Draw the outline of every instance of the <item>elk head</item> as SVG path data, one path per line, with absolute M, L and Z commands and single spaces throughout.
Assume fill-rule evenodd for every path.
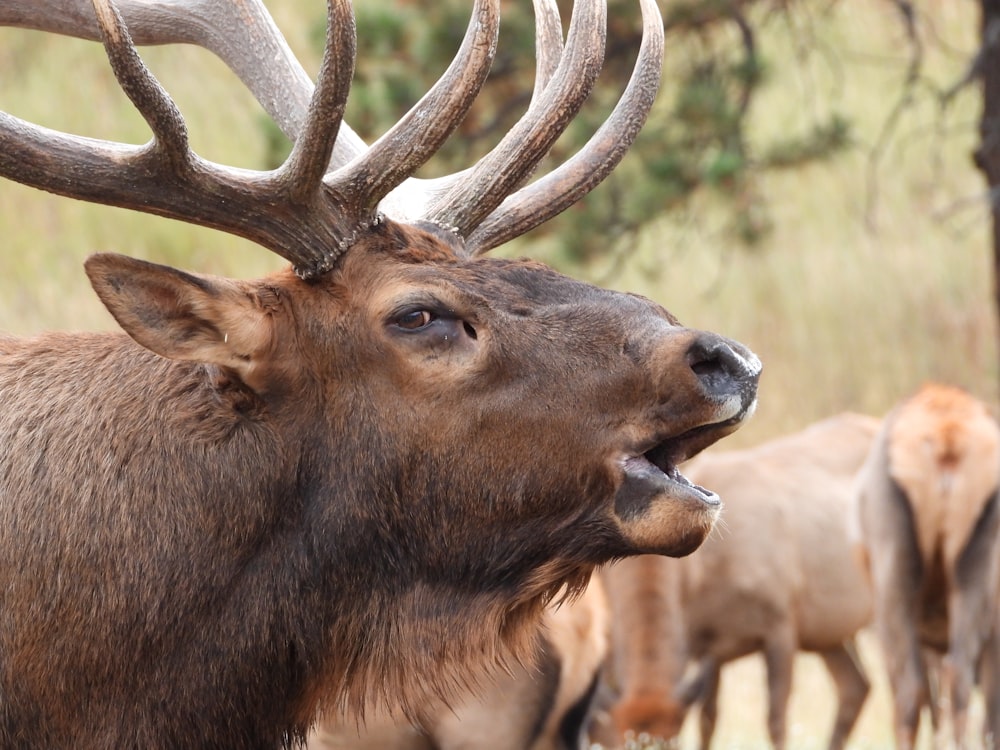
M 15 0 L 0 5 L 0 22 L 102 39 L 116 76 L 153 131 L 152 142 L 136 147 L 55 133 L 0 112 L 0 174 L 44 190 L 201 224 L 251 239 L 290 261 L 293 268 L 253 282 L 194 275 L 116 255 L 94 255 L 86 264 L 94 288 L 124 330 L 154 357 L 125 340 L 107 342 L 129 373 L 94 402 L 125 400 L 124 389 L 158 381 L 141 415 L 117 409 L 109 429 L 156 429 L 175 465 L 157 472 L 188 499 L 174 525 L 239 496 L 236 538 L 257 544 L 287 576 L 268 575 L 268 584 L 296 578 L 295 591 L 323 592 L 297 608 L 289 604 L 290 631 L 323 633 L 294 653 L 318 653 L 290 704 L 296 722 L 309 722 L 322 682 L 358 707 L 392 689 L 410 706 L 426 691 L 443 691 L 469 663 L 510 645 L 522 654 L 530 637 L 523 627 L 565 583 L 580 585 L 595 565 L 640 552 L 686 555 L 705 538 L 721 506 L 716 495 L 683 479 L 677 464 L 737 428 L 754 408 L 760 364 L 747 348 L 712 334 L 687 329 L 652 301 L 571 280 L 533 261 L 486 258 L 484 252 L 561 212 L 602 180 L 624 155 L 653 101 L 662 62 L 662 26 L 653 0 L 641 0 L 644 33 L 635 71 L 616 108 L 580 154 L 528 185 L 528 177 L 584 102 L 603 61 L 605 13 L 602 3 L 584 0 L 575 5 L 565 45 L 554 1 L 536 0 L 538 65 L 532 105 L 496 148 L 464 172 L 426 181 L 410 176 L 458 125 L 486 78 L 497 41 L 500 0 L 477 0 L 462 47 L 441 80 L 386 135 L 368 147 L 341 122 L 354 64 L 354 22 L 349 0 L 328 0 L 328 42 L 314 91 L 260 3 L 207 0 L 172 3 L 94 0 L 94 15 L 72 0 Z M 206 46 L 230 64 L 295 142 L 287 161 L 273 172 L 252 172 L 212 164 L 191 152 L 183 118 L 140 60 L 129 33 L 142 43 L 186 41 Z M 87 486 L 143 507 L 154 502 L 141 480 L 162 457 L 151 452 L 111 479 L 97 465 Z M 68 482 L 51 490 L 53 507 L 74 502 Z M 42 492 L 16 483 L 5 488 L 10 497 Z M 261 571 L 233 563 L 234 578 Z M 191 491 L 183 478 L 197 475 L 200 489 Z M 304 606 L 319 612 L 305 627 Z

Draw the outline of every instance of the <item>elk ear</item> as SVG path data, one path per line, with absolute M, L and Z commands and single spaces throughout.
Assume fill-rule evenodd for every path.
M 254 355 L 267 347 L 271 339 L 270 317 L 238 283 L 223 279 L 191 275 L 169 267 L 114 254 L 97 254 L 86 259 L 85 268 L 94 290 L 121 327 L 139 344 L 166 358 L 209 363 L 233 369 L 244 381 L 254 363 Z

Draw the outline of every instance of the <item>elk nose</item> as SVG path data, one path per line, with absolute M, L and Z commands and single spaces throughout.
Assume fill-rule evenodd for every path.
M 743 408 L 748 407 L 756 397 L 757 385 L 762 367 L 761 362 L 753 352 L 736 342 L 712 333 L 702 333 L 692 343 L 687 353 L 687 362 L 708 394 L 720 398 L 739 396 Z

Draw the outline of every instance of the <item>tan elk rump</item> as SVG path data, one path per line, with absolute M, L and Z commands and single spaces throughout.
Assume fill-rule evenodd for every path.
M 10 748 L 268 748 L 299 744 L 319 712 L 417 711 L 437 699 L 453 697 L 490 664 L 529 661 L 540 616 L 557 591 L 582 587 L 597 564 L 637 553 L 686 554 L 701 544 L 718 514 L 718 497 L 684 479 L 676 465 L 737 428 L 754 408 L 760 364 L 748 350 L 719 336 L 688 329 L 649 300 L 579 283 L 532 261 L 477 257 L 570 205 L 611 171 L 638 130 L 655 94 L 662 58 L 662 25 L 652 0 L 642 0 L 644 36 L 632 78 L 612 116 L 578 155 L 530 184 L 526 179 L 584 102 L 602 62 L 606 9 L 593 0 L 576 3 L 564 44 L 555 3 L 538 0 L 538 69 L 532 106 L 495 149 L 466 171 L 427 183 L 410 177 L 455 128 L 485 79 L 496 48 L 500 1 L 476 1 L 464 43 L 440 81 L 384 137 L 366 147 L 341 121 L 354 65 L 354 17 L 348 0 L 329 0 L 327 50 L 313 91 L 263 7 L 252 0 L 123 1 L 12 0 L 0 4 L 0 22 L 102 39 L 116 77 L 154 132 L 150 143 L 136 147 L 57 133 L 0 112 L 0 175 L 44 190 L 198 223 L 249 238 L 289 260 L 293 268 L 251 282 L 206 277 L 116 255 L 93 255 L 85 265 L 92 285 L 125 333 L 0 338 L 0 744 Z M 236 69 L 295 142 L 288 160 L 274 171 L 239 170 L 212 163 L 191 152 L 184 119 L 136 53 L 129 34 L 144 43 L 184 41 L 204 45 Z
M 796 432 L 744 450 L 704 453 L 684 468 L 691 479 L 717 489 L 724 502 L 723 522 L 697 552 L 681 561 L 645 555 L 618 562 L 605 571 L 612 614 L 612 682 L 620 693 L 610 710 L 610 743 L 620 743 L 625 731 L 644 732 L 667 739 L 676 737 L 691 705 L 699 703 L 700 747 L 710 747 L 716 723 L 721 670 L 727 662 L 758 652 L 765 660 L 769 701 L 767 726 L 775 748 L 786 744 L 786 717 L 796 653 L 801 649 L 819 654 L 835 683 L 839 703 L 827 747 L 843 748 L 869 690 L 868 678 L 857 658 L 855 635 L 870 619 L 872 602 L 865 573 L 855 560 L 847 529 L 854 479 L 877 432 L 880 420 L 845 412 Z
M 970 698 L 977 679 L 985 685 L 987 746 L 993 747 L 1000 731 L 1000 647 L 997 643 L 997 595 L 1000 582 L 1000 535 L 997 500 L 1000 471 L 1000 427 L 984 404 L 959 388 L 931 382 L 891 411 L 859 477 L 857 504 L 860 548 L 869 570 L 875 594 L 875 618 L 893 693 L 896 742 L 901 750 L 914 747 L 922 709 L 928 706 L 943 746 L 966 747 Z

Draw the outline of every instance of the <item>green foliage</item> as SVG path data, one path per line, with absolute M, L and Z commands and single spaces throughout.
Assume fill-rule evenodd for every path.
M 679 92 L 676 96 L 672 114 L 681 123 L 702 137 L 718 134 L 731 134 L 740 119 L 740 114 L 733 101 L 729 89 L 731 80 L 732 68 L 727 67 L 723 69 L 709 61 L 696 67 L 687 73 L 680 82 Z
M 269 116 L 260 112 L 255 119 L 264 145 L 263 162 L 262 168 L 269 170 L 277 169 L 285 160 L 291 151 L 291 143 L 278 126 Z
M 826 121 L 817 122 L 809 132 L 797 137 L 789 137 L 768 146 L 764 151 L 762 161 L 772 168 L 794 168 L 815 160 L 829 158 L 852 144 L 851 129 L 850 123 L 846 117 L 838 113 L 832 113 Z
M 665 25 L 669 28 L 700 28 L 717 22 L 723 18 L 731 18 L 740 13 L 741 6 L 745 4 L 744 0 L 676 0 L 665 13 Z

